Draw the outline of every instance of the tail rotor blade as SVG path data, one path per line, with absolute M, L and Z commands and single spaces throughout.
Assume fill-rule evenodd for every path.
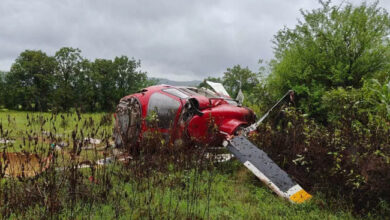
M 265 184 L 278 195 L 294 203 L 302 203 L 307 200 L 313 197 L 308 193 L 298 184 L 289 177 L 287 173 L 280 168 L 266 153 L 258 148 L 253 144 L 244 136 L 237 136 L 227 142 L 227 149 L 235 155 L 240 161 L 242 163 Z

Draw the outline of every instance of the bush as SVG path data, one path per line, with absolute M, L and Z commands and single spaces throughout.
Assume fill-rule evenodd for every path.
M 352 202 L 353 207 L 359 212 L 366 213 L 378 207 L 388 215 L 390 211 L 385 204 L 390 203 L 390 129 L 389 122 L 377 115 L 360 113 L 368 117 L 364 120 L 360 120 L 359 110 L 352 103 L 355 99 L 347 99 L 356 94 L 349 93 L 345 96 L 337 96 L 338 100 L 346 100 L 334 106 L 334 111 L 339 113 L 336 123 L 332 123 L 325 126 L 318 124 L 293 108 L 287 109 L 283 112 L 285 117 L 275 121 L 271 120 L 259 128 L 259 134 L 252 136 L 253 140 L 260 148 L 264 150 L 301 184 L 312 191 L 319 191 L 330 196 L 341 196 Z M 334 93 L 346 94 L 344 90 L 338 90 Z
M 322 107 L 321 102 L 324 94 L 338 87 L 352 87 L 357 89 L 362 88 L 365 79 L 382 79 L 389 74 L 389 57 L 390 46 L 389 42 L 390 24 L 390 18 L 388 12 L 376 3 L 370 4 L 364 2 L 359 5 L 354 5 L 350 3 L 346 3 L 339 5 L 332 4 L 331 1 L 320 1 L 321 7 L 310 11 L 301 10 L 303 19 L 293 28 L 285 28 L 279 31 L 274 37 L 275 49 L 275 58 L 271 63 L 272 72 L 269 76 L 268 83 L 271 93 L 282 95 L 287 89 L 293 89 L 301 99 L 298 106 L 318 121 L 326 122 L 327 113 Z

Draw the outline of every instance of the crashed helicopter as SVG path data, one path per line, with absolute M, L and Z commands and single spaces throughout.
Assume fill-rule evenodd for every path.
M 142 137 L 151 129 L 155 129 L 146 119 L 151 116 L 157 116 L 157 129 L 172 143 L 183 140 L 190 139 L 200 143 L 207 143 L 216 146 L 223 146 L 228 150 L 257 177 L 278 195 L 294 203 L 301 203 L 313 197 L 293 180 L 263 151 L 250 142 L 246 136 L 252 132 L 255 132 L 257 128 L 273 110 L 284 100 L 288 99 L 293 100 L 294 91 L 289 91 L 263 116 L 256 122 L 255 112 L 241 105 L 243 98 L 242 91 L 237 100 L 231 98 L 221 83 L 206 81 L 212 90 L 206 88 L 184 87 L 164 85 L 157 85 L 146 88 L 137 93 L 126 96 L 121 99 L 116 109 L 114 130 L 115 146 L 121 148 L 134 149 L 139 148 Z M 207 130 L 210 120 L 217 126 L 218 134 L 210 134 Z

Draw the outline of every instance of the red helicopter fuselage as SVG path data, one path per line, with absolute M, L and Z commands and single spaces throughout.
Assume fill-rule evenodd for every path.
M 122 98 L 121 101 L 136 99 L 140 107 L 141 124 L 139 137 L 142 137 L 144 132 L 157 129 L 168 137 L 173 142 L 177 139 L 184 137 L 202 143 L 209 143 L 221 144 L 222 140 L 228 135 L 233 135 L 238 128 L 247 126 L 251 124 L 255 121 L 255 115 L 253 111 L 247 108 L 241 106 L 226 97 L 220 96 L 207 97 L 198 93 L 192 87 L 192 91 L 189 87 L 178 87 L 166 85 L 159 85 L 146 88 L 139 92 Z M 150 123 L 153 117 L 157 120 L 157 123 Z
M 264 183 L 280 196 L 294 203 L 302 203 L 312 197 L 284 171 L 268 157 L 266 153 L 257 147 L 245 137 L 252 132 L 255 132 L 257 128 L 271 112 L 288 98 L 293 102 L 294 91 L 289 91 L 255 123 L 255 115 L 253 111 L 240 105 L 235 101 L 231 99 L 221 83 L 208 82 L 215 92 L 202 88 L 179 87 L 163 85 L 149 87 L 137 93 L 122 98 L 117 106 L 114 132 L 115 146 L 127 148 L 130 153 L 137 153 L 141 146 L 140 141 L 148 134 L 154 135 L 156 130 L 175 145 L 188 141 L 202 143 L 212 147 L 222 146 L 230 152 Z

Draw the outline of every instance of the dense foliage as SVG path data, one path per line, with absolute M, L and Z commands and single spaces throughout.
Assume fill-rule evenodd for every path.
M 85 111 L 111 111 L 115 106 L 121 97 L 134 92 L 147 85 L 148 81 L 146 73 L 139 70 L 140 66 L 140 62 L 125 56 L 115 57 L 114 60 L 98 59 L 92 62 L 82 57 L 79 49 L 65 47 L 57 51 L 54 56 L 50 56 L 41 51 L 27 50 L 21 53 L 12 66 L 10 72 L 5 74 L 0 74 L 1 94 L 1 104 L 10 109 L 18 109 L 40 111 L 68 111 L 75 108 Z
M 359 212 L 366 213 L 372 210 L 380 210 L 388 216 L 390 197 L 390 142 L 389 138 L 390 134 L 390 18 L 387 12 L 375 3 L 370 5 L 363 3 L 357 7 L 349 3 L 333 6 L 330 1 L 321 2 L 321 8 L 310 11 L 301 11 L 303 18 L 294 28 L 285 28 L 277 33 L 274 38 L 275 58 L 268 64 L 269 74 L 264 78 L 266 68 L 262 66 L 258 73 L 249 74 L 257 79 L 257 83 L 253 84 L 251 78 L 246 77 L 250 71 L 236 66 L 227 70 L 219 81 L 223 83 L 234 97 L 238 85 L 237 80 L 243 79 L 243 90 L 246 96 L 246 104 L 261 114 L 289 89 L 293 89 L 296 93 L 295 108 L 280 112 L 280 107 L 274 114 L 260 129 L 258 135 L 253 138 L 257 145 L 271 155 L 275 161 L 296 178 L 300 183 L 313 192 L 322 192 L 334 198 L 341 197 L 350 203 Z
M 251 138 L 259 147 L 263 149 L 303 186 L 313 192 L 321 192 L 329 196 L 328 198 L 341 198 L 357 211 L 361 213 L 375 212 L 386 217 L 390 212 L 389 202 L 390 198 L 390 128 L 389 123 L 376 116 L 366 118 L 367 122 L 363 124 L 358 121 L 358 117 L 366 117 L 366 113 L 358 113 L 358 111 L 345 96 L 338 98 L 343 109 L 337 122 L 327 126 L 320 125 L 312 119 L 293 108 L 282 111 L 283 117 L 276 117 L 261 126 L 258 134 Z
M 286 28 L 278 32 L 275 37 L 275 59 L 271 63 L 272 73 L 269 78 L 269 86 L 273 94 L 280 94 L 289 89 L 294 89 L 300 98 L 299 107 L 320 121 L 325 121 L 327 112 L 323 108 L 323 96 L 326 92 L 340 87 L 344 88 L 351 87 L 357 89 L 361 88 L 365 80 L 373 78 L 384 80 L 389 76 L 390 66 L 390 47 L 388 35 L 390 34 L 390 19 L 387 12 L 376 4 L 368 5 L 364 3 L 356 7 L 348 3 L 344 6 L 331 6 L 330 2 L 322 2 L 322 7 L 312 11 L 302 11 L 303 20 L 292 29 Z
M 5 90 L 5 72 L 0 71 L 0 98 L 1 96 L 0 101 L 0 106 L 4 105 L 4 100 L 5 102 L 4 98 L 3 98 L 6 91 Z

